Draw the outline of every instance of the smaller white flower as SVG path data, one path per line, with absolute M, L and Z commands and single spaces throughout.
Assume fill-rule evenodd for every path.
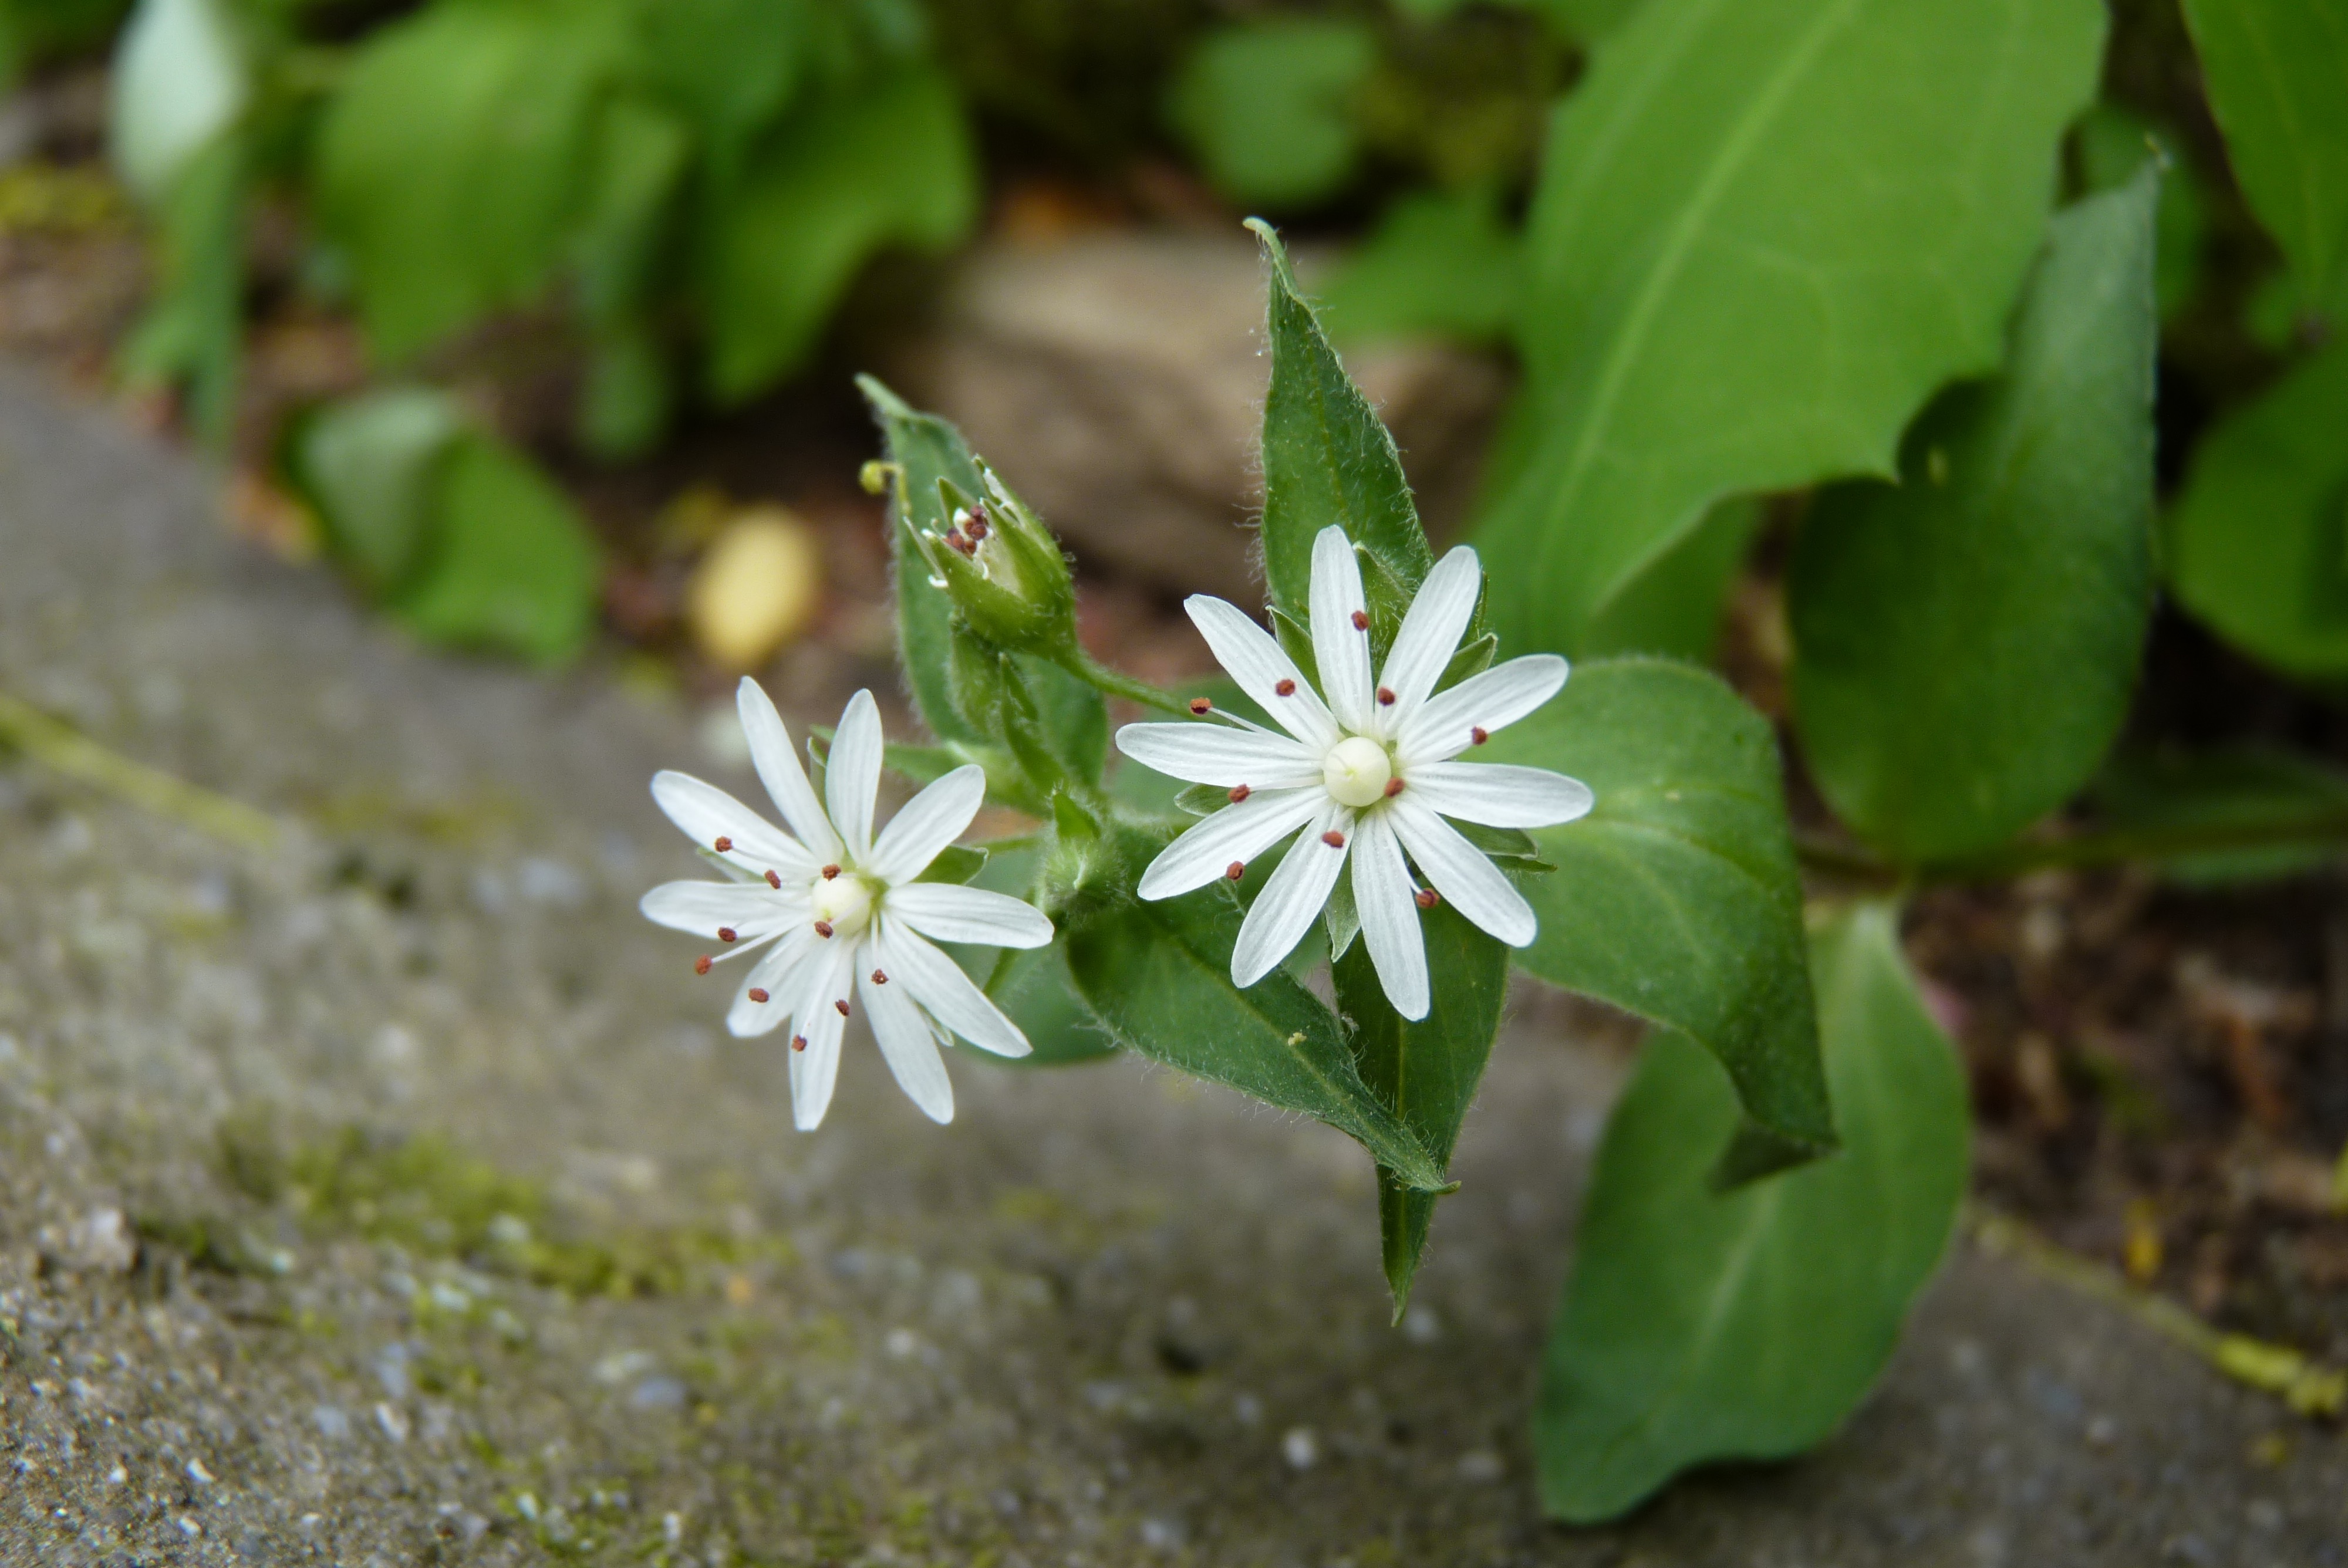
M 1594 801 L 1585 784 L 1544 769 L 1452 760 L 1548 702 L 1567 680 L 1567 661 L 1546 653 L 1510 660 L 1432 695 L 1474 613 L 1483 580 L 1475 551 L 1457 547 L 1432 569 L 1406 613 L 1382 671 L 1373 679 L 1365 596 L 1354 548 L 1334 525 L 1316 537 L 1309 590 L 1311 637 L 1326 702 L 1264 630 L 1238 607 L 1212 596 L 1191 596 L 1185 608 L 1227 673 L 1287 732 L 1283 735 L 1225 714 L 1223 723 L 1140 723 L 1120 729 L 1116 743 L 1126 756 L 1178 779 L 1231 789 L 1231 802 L 1181 835 L 1147 867 L 1138 888 L 1142 899 L 1165 899 L 1242 873 L 1247 862 L 1304 829 L 1248 910 L 1233 950 L 1232 979 L 1252 986 L 1292 950 L 1325 907 L 1349 858 L 1360 931 L 1389 1001 L 1407 1020 L 1426 1017 L 1431 999 L 1419 911 L 1445 898 L 1476 926 L 1514 948 L 1530 944 L 1538 930 L 1532 908 L 1498 870 L 1445 819 L 1512 829 L 1552 825 L 1582 817 Z
M 844 1030 L 858 998 L 892 1075 L 919 1108 L 942 1124 L 953 1116 L 953 1090 L 938 1048 L 958 1037 L 1003 1056 L 1025 1056 L 1032 1048 L 1023 1033 L 932 940 L 1027 948 L 1051 942 L 1050 919 L 1020 899 L 976 888 L 917 879 L 967 827 L 984 799 L 983 769 L 958 767 L 918 793 L 875 837 L 873 817 L 884 746 L 877 708 L 869 692 L 860 691 L 848 702 L 829 752 L 824 802 L 819 802 L 776 708 L 755 681 L 743 679 L 736 701 L 754 765 L 791 831 L 781 831 L 723 791 L 685 774 L 664 770 L 653 779 L 652 794 L 669 818 L 736 880 L 724 883 L 680 881 L 653 888 L 639 906 L 648 919 L 722 942 L 726 958 L 772 944 L 737 989 L 726 1022 L 735 1037 L 758 1037 L 789 1023 L 795 1123 L 804 1131 L 819 1126 L 832 1096 Z M 695 967 L 705 974 L 716 960 L 704 956 Z

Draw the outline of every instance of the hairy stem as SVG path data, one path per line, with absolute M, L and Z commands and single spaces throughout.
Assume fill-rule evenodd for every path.
M 1061 666 L 1105 694 L 1123 698 L 1170 714 L 1188 717 L 1189 710 L 1185 701 L 1174 694 L 1097 662 L 1079 649 L 1071 649 L 1056 660 Z

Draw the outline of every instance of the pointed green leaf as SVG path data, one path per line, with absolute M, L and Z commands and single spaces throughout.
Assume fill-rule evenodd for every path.
M 2348 325 L 2348 0 L 2185 0 L 2183 10 L 2199 57 L 2209 107 L 2225 137 L 2228 158 L 2243 195 L 2284 253 L 2302 310 L 2333 315 L 2336 324 Z
M 1351 1135 L 1406 1187 L 1429 1192 L 1445 1185 L 1442 1173 L 1416 1135 L 1364 1082 L 1338 1020 L 1323 1003 L 1281 969 L 1243 990 L 1232 982 L 1230 964 L 1243 910 L 1227 886 L 1220 885 L 1176 898 L 1143 904 L 1129 891 L 1164 839 L 1128 828 L 1118 835 L 1083 908 L 1070 912 L 1065 944 L 1076 991 L 1117 1042 L 1162 1063 L 1235 1089 L 1281 1109 L 1308 1114 Z
M 2148 165 L 2129 183 L 2059 215 L 2014 318 L 2006 368 L 1994 381 L 1946 393 L 1919 421 L 1904 446 L 1901 485 L 1859 481 L 1826 492 L 1803 524 L 1789 572 L 1788 609 L 1797 652 L 1790 674 L 1797 726 L 1812 774 L 1838 814 L 1866 839 L 1903 865 L 1951 858 L 1993 847 L 2069 798 L 2092 776 L 2126 715 L 2151 608 L 2152 393 L 2157 321 L 2152 277 L 2157 173 Z
M 1263 244 L 1269 269 L 1268 336 L 1272 364 L 1263 415 L 1262 456 L 1265 492 L 1261 532 L 1271 603 L 1300 624 L 1308 622 L 1313 542 L 1325 527 L 1340 524 L 1365 558 L 1364 577 L 1375 602 L 1381 571 L 1406 603 L 1434 562 L 1392 438 L 1344 369 L 1299 288 L 1280 240 L 1268 225 L 1250 220 Z M 1399 618 L 1388 601 L 1389 616 L 1382 617 L 1383 646 Z
M 1527 364 L 1524 462 L 1488 510 L 1477 538 L 1493 578 L 1493 615 L 1509 651 L 1581 651 L 1593 620 L 1725 497 L 1798 487 L 1832 476 L 1891 472 L 1900 429 L 1940 384 L 1994 366 L 2007 310 L 2042 233 L 2063 128 L 2093 95 L 2106 21 L 2101 0 L 1650 0 L 1598 47 L 1588 78 L 1558 111 L 1529 226 L 1529 278 L 1518 339 Z
M 1675 1034 L 1651 1040 L 1609 1125 L 1585 1200 L 1571 1273 L 1545 1354 L 1534 1431 L 1542 1504 L 1552 1516 L 1584 1523 L 1620 1516 L 1686 1467 L 1712 1460 L 1787 1458 L 1830 1435 L 1866 1394 L 1892 1350 L 1910 1301 L 1941 1257 L 1965 1187 L 1969 1126 L 1964 1078 L 1949 1044 L 1923 1009 L 1898 944 L 1896 910 L 1879 903 L 1841 913 L 1819 930 L 1811 946 L 1827 1061 L 1846 1142 L 1839 1156 L 1722 1194 L 1706 1181 L 1706 1164 L 1736 1120 L 1735 1096 L 1700 1049 Z
M 1478 1089 L 1499 1022 L 1507 987 L 1509 950 L 1444 903 L 1421 917 L 1430 971 L 1431 1008 L 1426 1020 L 1405 1021 L 1387 1002 L 1365 942 L 1355 941 L 1332 967 L 1338 1008 L 1352 1025 L 1354 1053 L 1364 1081 L 1416 1133 L 1437 1165 L 1447 1167 L 1459 1128 Z M 1382 1253 L 1397 1321 L 1406 1305 L 1425 1245 L 1437 1194 L 1413 1190 L 1382 1170 L 1378 1178 Z
M 1621 659 L 1579 665 L 1562 693 L 1540 712 L 1494 735 L 1479 755 L 1560 771 L 1591 786 L 1596 806 L 1582 821 L 1534 833 L 1541 857 L 1558 868 L 1523 888 L 1540 919 L 1538 938 L 1517 959 L 1530 973 L 1691 1035 L 1726 1066 L 1749 1121 L 1768 1143 L 1744 1143 L 1744 1155 L 1775 1152 L 1759 1164 L 1786 1163 L 1829 1150 L 1836 1141 L 1818 1048 L 1801 924 L 1801 890 L 1786 813 L 1776 739 L 1769 724 L 1715 678 L 1693 667 L 1653 659 Z

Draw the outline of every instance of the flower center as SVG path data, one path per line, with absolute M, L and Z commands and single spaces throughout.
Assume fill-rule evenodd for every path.
M 874 899 L 873 890 L 863 877 L 850 871 L 827 879 L 819 876 L 810 885 L 814 920 L 830 927 L 830 934 L 837 938 L 851 938 L 860 933 L 869 922 Z
M 1365 736 L 1351 736 L 1338 743 L 1323 756 L 1323 784 L 1330 795 L 1342 804 L 1359 809 L 1370 806 L 1385 796 L 1394 771 L 1385 747 Z

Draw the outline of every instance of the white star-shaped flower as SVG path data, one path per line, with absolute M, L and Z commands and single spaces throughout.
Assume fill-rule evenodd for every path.
M 1323 908 L 1349 859 L 1360 930 L 1389 1001 L 1407 1020 L 1426 1016 L 1430 985 L 1418 911 L 1446 898 L 1476 926 L 1514 948 L 1530 944 L 1538 931 L 1535 913 L 1498 869 L 1444 819 L 1511 829 L 1554 825 L 1586 815 L 1594 797 L 1581 782 L 1543 769 L 1451 760 L 1544 704 L 1567 680 L 1567 661 L 1547 653 L 1509 660 L 1432 696 L 1474 613 L 1482 581 L 1475 551 L 1457 547 L 1430 571 L 1406 614 L 1382 671 L 1373 679 L 1366 603 L 1355 553 L 1342 529 L 1332 525 L 1315 538 L 1310 588 L 1311 640 L 1323 690 L 1317 692 L 1272 637 L 1239 607 L 1207 595 L 1190 597 L 1185 608 L 1227 673 L 1287 732 L 1282 734 L 1227 714 L 1223 723 L 1140 723 L 1121 728 L 1116 741 L 1124 755 L 1179 780 L 1230 788 L 1231 802 L 1191 827 L 1152 860 L 1138 887 L 1142 899 L 1165 899 L 1242 873 L 1247 862 L 1303 828 L 1246 914 L 1232 957 L 1232 979 L 1252 986 L 1291 952 Z
M 829 751 L 824 802 L 819 802 L 776 708 L 755 681 L 743 679 L 736 701 L 754 765 L 791 831 L 781 831 L 725 792 L 690 775 L 665 770 L 653 778 L 652 794 L 668 817 L 736 880 L 673 882 L 650 890 L 639 906 L 648 919 L 723 942 L 727 958 L 772 943 L 736 991 L 726 1022 L 735 1037 L 762 1036 L 789 1022 L 794 1121 L 802 1131 L 818 1127 L 831 1099 L 852 994 L 860 1002 L 885 1061 L 915 1105 L 942 1124 L 953 1118 L 953 1090 L 938 1048 L 956 1036 L 1003 1056 L 1025 1056 L 1032 1048 L 1022 1032 L 932 940 L 1019 948 L 1048 945 L 1055 932 L 1047 917 L 1019 899 L 981 889 L 917 879 L 969 825 L 984 799 L 984 775 L 978 766 L 962 766 L 920 791 L 875 837 L 873 820 L 884 743 L 872 696 L 861 690 L 848 702 Z

